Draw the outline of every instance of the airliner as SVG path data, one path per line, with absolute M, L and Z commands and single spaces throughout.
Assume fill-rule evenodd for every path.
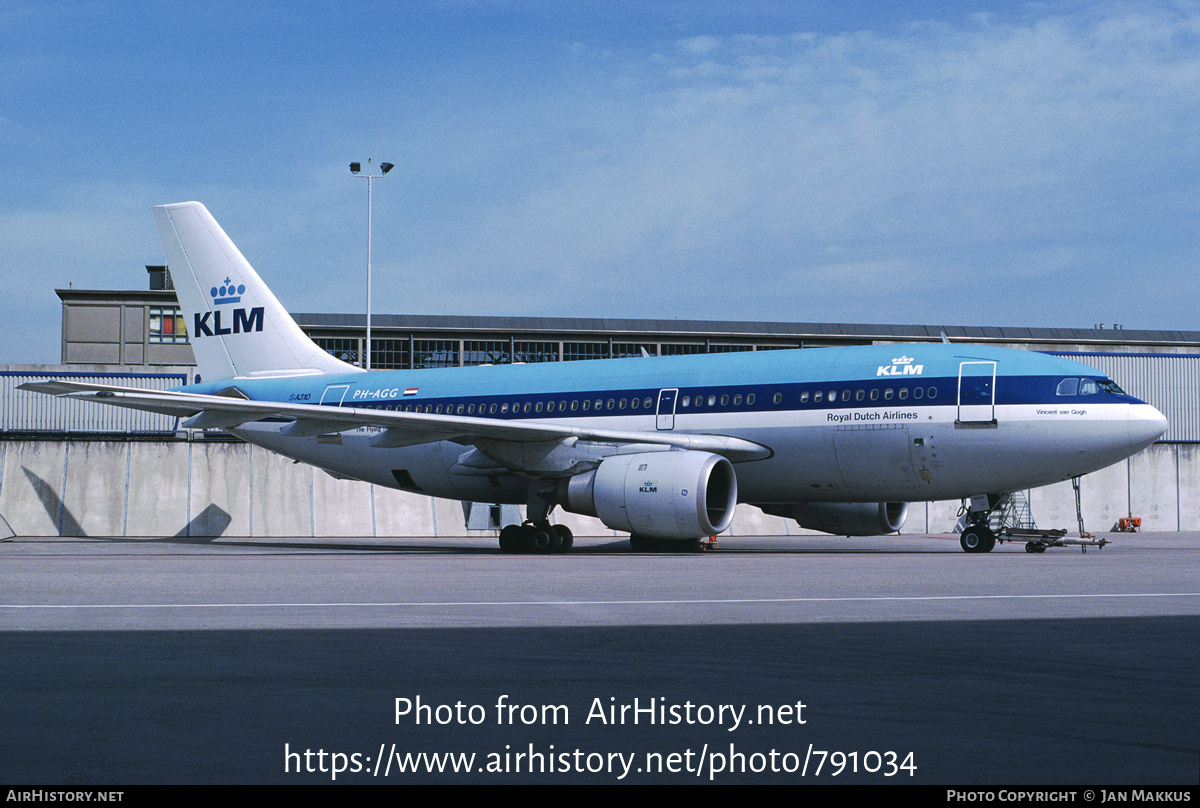
M 555 509 L 596 517 L 612 530 L 627 532 L 634 551 L 692 547 L 729 529 L 737 505 L 792 519 L 803 527 L 839 535 L 883 535 L 901 530 L 910 502 L 969 498 L 974 504 L 959 540 L 967 552 L 989 552 L 996 542 L 987 505 L 1002 493 L 1060 482 L 1114 464 L 1150 445 L 1167 430 L 1165 416 L 1089 366 L 1035 352 L 965 344 L 925 343 L 368 372 L 335 358 L 308 339 L 204 206 L 188 202 L 154 207 L 154 214 L 199 368 L 198 382 L 166 392 L 60 380 L 25 384 L 26 389 L 181 417 L 186 428 L 217 429 L 338 476 L 460 501 L 525 505 L 526 519 L 499 531 L 500 548 L 511 553 L 562 553 L 574 544 L 571 529 L 550 517 Z

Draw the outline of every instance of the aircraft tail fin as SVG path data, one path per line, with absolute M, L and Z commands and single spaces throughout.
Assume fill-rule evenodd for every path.
M 334 358 L 305 335 L 205 207 L 196 201 L 154 207 L 154 214 L 177 295 L 185 315 L 192 347 L 203 379 L 207 381 L 255 377 L 352 373 L 361 369 Z

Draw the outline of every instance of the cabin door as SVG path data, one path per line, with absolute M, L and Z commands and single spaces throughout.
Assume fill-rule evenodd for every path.
M 340 406 L 348 390 L 349 385 L 331 385 L 326 387 L 322 395 L 320 403 L 322 405 Z
M 661 389 L 658 395 L 656 426 L 658 430 L 672 430 L 674 426 L 675 411 L 678 389 Z
M 995 424 L 995 393 L 997 366 L 995 361 L 981 361 L 965 361 L 960 363 L 957 409 L 957 422 L 963 424 Z

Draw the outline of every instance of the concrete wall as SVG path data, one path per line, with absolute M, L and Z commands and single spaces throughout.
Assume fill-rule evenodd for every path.
M 336 478 L 248 444 L 227 442 L 75 441 L 0 440 L 0 513 L 18 536 L 218 536 L 399 537 L 489 535 L 492 531 L 466 531 L 462 504 Z M 1144 531 L 1200 530 L 1200 459 L 1196 444 L 1158 444 L 1129 460 L 1083 478 L 1081 490 L 1085 524 L 1090 532 L 1108 532 L 1120 516 L 1141 516 Z M 1069 482 L 1030 491 L 1031 509 L 1039 527 L 1076 528 L 1073 490 Z M 960 502 L 913 503 L 904 533 L 944 533 L 953 531 Z M 803 534 L 795 523 L 745 506 L 738 508 L 729 536 Z M 618 536 L 595 519 L 557 511 L 556 516 L 580 536 Z

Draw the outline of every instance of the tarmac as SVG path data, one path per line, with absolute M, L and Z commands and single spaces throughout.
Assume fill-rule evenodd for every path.
M 1113 534 L 1103 549 L 1053 548 L 1040 555 L 1008 543 L 985 555 L 964 554 L 953 536 L 728 538 L 706 553 L 634 555 L 623 540 L 582 538 L 567 556 L 507 556 L 489 539 L 18 538 L 0 543 L 0 724 L 5 729 L 0 784 L 127 785 L 142 783 L 683 783 L 906 783 L 966 785 L 1195 786 L 1200 778 L 1200 704 L 1200 533 Z

